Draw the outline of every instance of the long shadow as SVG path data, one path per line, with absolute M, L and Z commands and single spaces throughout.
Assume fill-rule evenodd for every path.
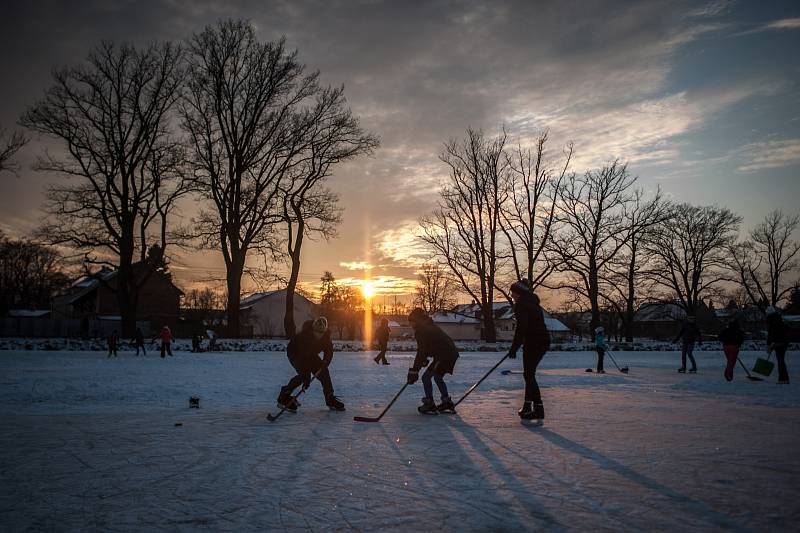
M 518 478 L 492 450 L 490 446 L 481 438 L 481 433 L 462 420 L 456 419 L 449 425 L 451 432 L 457 431 L 468 441 L 475 453 L 480 454 L 489 464 L 494 472 L 498 473 L 502 478 L 511 481 L 527 491 L 527 488 Z M 511 495 L 519 503 L 520 507 L 528 511 L 539 522 L 535 524 L 519 524 L 518 528 L 527 529 L 534 528 L 538 529 L 545 528 L 549 530 L 569 529 L 545 509 L 543 505 L 534 498 L 521 499 L 512 489 Z M 464 458 L 474 463 L 466 452 L 462 451 Z M 510 518 L 510 513 L 505 517 Z
M 569 439 L 544 427 L 526 427 L 530 430 L 540 435 L 546 440 L 557 446 L 594 462 L 604 469 L 612 471 L 647 489 L 658 493 L 676 503 L 675 512 L 683 514 L 687 512 L 693 513 L 698 520 L 709 522 L 711 525 L 733 531 L 751 531 L 728 516 L 715 510 L 707 504 L 679 492 L 643 475 L 629 467 L 605 456 L 598 452 Z

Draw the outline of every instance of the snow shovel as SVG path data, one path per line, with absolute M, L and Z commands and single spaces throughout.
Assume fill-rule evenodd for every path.
M 624 374 L 628 374 L 629 370 L 630 369 L 626 366 L 621 368 L 617 363 L 610 351 L 607 352 L 612 361 L 619 371 Z
M 763 381 L 763 379 L 755 376 L 751 375 L 747 368 L 743 363 L 739 357 L 737 355 L 737 359 L 747 375 L 747 378 L 753 381 Z
M 771 356 L 771 351 L 770 351 L 767 359 L 761 358 L 762 357 L 757 358 L 753 368 L 752 372 L 760 374 L 764 376 L 769 377 L 774 369 L 775 364 L 769 360 Z

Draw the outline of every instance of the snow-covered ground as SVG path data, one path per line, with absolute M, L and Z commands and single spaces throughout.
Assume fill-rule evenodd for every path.
M 268 423 L 280 384 L 291 375 L 283 353 L 178 353 L 172 358 L 122 356 L 112 360 L 96 352 L 0 351 L 0 473 L 0 530 L 188 531 L 321 530 L 501 531 L 552 530 L 796 530 L 800 515 L 800 361 L 797 351 L 788 355 L 792 386 L 775 385 L 776 374 L 761 383 L 748 381 L 740 366 L 732 383 L 722 379 L 723 358 L 720 352 L 698 353 L 699 375 L 676 374 L 679 356 L 673 352 L 617 352 L 617 362 L 632 369 L 624 376 L 607 360 L 608 375 L 583 372 L 595 359 L 590 352 L 556 352 L 546 355 L 540 375 L 547 417 L 542 426 L 521 424 L 516 414 L 522 395 L 522 376 L 496 372 L 450 416 L 426 416 L 416 413 L 422 385 L 411 386 L 379 424 L 356 423 L 352 415 L 376 415 L 402 385 L 413 354 L 390 354 L 391 367 L 376 366 L 365 352 L 338 353 L 331 368 L 337 392 L 347 405 L 345 414 L 326 410 L 318 385 L 303 397 L 301 411 Z M 501 357 L 498 353 L 464 353 L 447 383 L 456 398 Z M 200 396 L 201 409 L 188 408 L 189 396 Z M 759 353 L 745 352 L 741 358 L 750 366 Z M 509 360 L 502 369 L 517 369 L 522 363 Z

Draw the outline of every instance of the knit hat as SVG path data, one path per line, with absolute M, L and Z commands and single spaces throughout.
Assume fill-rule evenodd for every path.
M 532 292 L 528 280 L 523 278 L 518 281 L 513 283 L 510 287 L 511 293 L 524 294 L 531 294 Z
M 312 328 L 315 333 L 321 334 L 325 332 L 328 328 L 328 321 L 324 316 L 320 316 L 315 319 L 313 323 Z

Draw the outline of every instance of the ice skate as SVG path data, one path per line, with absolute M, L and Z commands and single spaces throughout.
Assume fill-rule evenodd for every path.
M 422 403 L 423 404 L 418 407 L 418 411 L 422 414 L 427 414 L 434 415 L 438 414 L 437 408 L 433 400 L 429 398 L 423 398 Z
M 437 406 L 438 413 L 443 414 L 455 414 L 455 406 L 453 403 L 451 398 L 448 396 L 443 398 L 441 404 Z
M 342 401 L 334 395 L 326 396 L 326 404 L 331 410 L 338 411 L 345 411 L 345 407 Z
M 287 410 L 291 412 L 296 412 L 299 405 L 296 399 L 295 400 L 291 394 L 291 391 L 285 387 L 282 387 L 281 391 L 277 400 L 277 404 L 279 408 Z

